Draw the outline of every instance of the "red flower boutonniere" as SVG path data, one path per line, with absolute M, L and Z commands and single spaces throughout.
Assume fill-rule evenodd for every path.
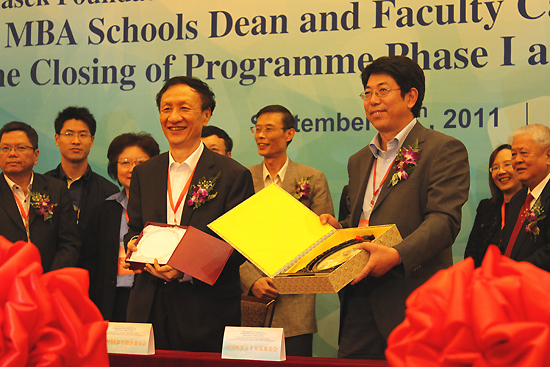
M 311 191 L 310 182 L 310 181 L 313 176 L 308 176 L 310 177 L 305 177 L 301 179 L 295 183 L 295 192 L 293 196 L 298 200 L 304 199 L 308 199 Z
M 188 194 L 189 198 L 187 201 L 187 206 L 193 206 L 193 210 L 199 207 L 203 204 L 213 199 L 217 196 L 217 192 L 213 193 L 212 192 L 217 180 L 221 173 L 221 170 L 216 176 L 209 180 L 204 177 L 200 180 L 197 185 L 193 185 L 190 190 Z
M 397 171 L 392 177 L 389 186 L 394 186 L 401 180 L 406 180 L 416 167 L 417 163 L 421 156 L 419 152 L 418 143 L 418 138 L 414 144 L 406 148 L 403 147 L 399 149 L 394 162 L 394 167 Z
M 533 237 L 533 241 L 536 241 L 536 237 L 540 234 L 540 230 L 537 225 L 538 221 L 543 219 L 547 216 L 544 212 L 541 201 L 539 197 L 533 206 L 533 208 L 527 211 L 527 215 L 526 220 L 527 218 L 528 223 L 525 228 L 525 231 Z
M 30 204 L 35 210 L 38 215 L 42 215 L 44 217 L 44 221 L 50 220 L 52 217 L 58 204 L 51 203 L 48 195 L 30 191 Z

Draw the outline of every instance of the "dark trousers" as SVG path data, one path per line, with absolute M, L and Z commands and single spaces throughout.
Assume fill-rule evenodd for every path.
M 113 312 L 110 321 L 115 322 L 126 322 L 126 314 L 131 287 L 117 287 L 115 294 L 115 299 L 113 307 Z
M 287 356 L 301 356 L 312 357 L 312 348 L 313 334 L 304 334 L 285 338 L 285 348 Z
M 211 294 L 195 287 L 189 282 L 181 282 L 175 281 L 166 283 L 159 280 L 157 284 L 156 291 L 148 322 L 152 322 L 155 339 L 155 348 L 163 350 L 181 350 L 199 352 L 214 352 L 221 353 L 224 332 L 226 326 L 240 326 L 240 295 L 233 297 L 215 297 Z
M 381 333 L 375 320 L 370 300 L 370 294 L 373 289 L 364 281 L 354 286 L 347 286 L 340 294 L 341 310 L 338 357 L 342 358 L 365 359 L 385 359 L 386 340 Z

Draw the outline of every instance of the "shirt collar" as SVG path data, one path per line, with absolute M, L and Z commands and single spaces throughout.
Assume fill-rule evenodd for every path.
M 540 196 L 543 190 L 547 184 L 550 179 L 550 172 L 531 192 L 532 195 L 535 200 Z
M 287 158 L 284 164 L 279 171 L 274 177 L 271 177 L 269 172 L 265 164 L 265 162 L 262 164 L 263 168 L 263 174 L 264 182 L 269 177 L 270 177 L 272 182 L 275 182 L 275 178 L 279 175 L 280 182 L 283 182 L 288 167 L 289 161 L 288 155 Z
M 387 152 L 391 152 L 396 151 L 402 146 L 408 135 L 417 122 L 417 118 L 413 118 L 413 120 L 398 133 L 395 138 L 388 142 L 387 147 Z M 369 147 L 375 157 L 379 157 L 381 152 L 385 152 L 381 149 L 380 142 L 380 138 L 378 132 L 374 137 L 369 145 Z
M 125 189 L 121 189 L 123 190 L 110 196 L 105 199 L 107 201 L 116 201 L 125 209 L 127 209 L 128 200 Z
M 13 191 L 17 188 L 21 187 L 6 176 L 4 173 L 4 177 L 10 188 Z M 29 184 L 27 188 L 27 193 L 31 191 L 32 191 L 32 186 L 34 177 L 34 173 L 32 170 L 31 175 L 31 179 Z
M 68 176 L 63 169 L 61 164 L 59 164 L 59 179 L 66 181 L 70 180 L 72 181 L 76 181 L 80 179 L 87 180 L 89 179 L 92 173 L 91 167 L 88 163 L 86 171 L 82 176 L 75 178 L 74 179 Z
M 184 164 L 185 164 L 192 170 L 194 170 L 202 153 L 204 149 L 204 144 L 200 141 L 199 147 L 182 163 L 181 164 L 177 162 L 173 159 L 171 151 L 169 153 L 169 169 L 177 168 Z

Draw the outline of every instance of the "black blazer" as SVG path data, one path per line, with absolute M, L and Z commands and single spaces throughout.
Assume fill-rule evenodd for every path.
M 38 215 L 32 206 L 29 210 L 30 241 L 38 248 L 40 253 L 44 272 L 62 268 L 76 266 L 81 244 L 76 224 L 76 214 L 73 208 L 68 190 L 63 182 L 57 179 L 34 173 L 32 191 L 48 195 L 52 203 L 58 204 L 50 221 L 44 221 L 44 217 Z M 11 242 L 22 241 L 27 241 L 26 231 L 12 191 L 3 174 L 0 174 L 0 234 Z
M 179 320 L 181 330 L 185 329 L 191 338 L 200 338 L 197 333 L 198 329 L 205 340 L 211 339 L 215 349 L 221 351 L 221 340 L 226 321 L 230 319 L 240 325 L 240 288 L 239 267 L 245 259 L 235 250 L 215 284 L 211 286 L 193 278 L 193 300 L 182 300 L 181 303 L 192 303 L 197 310 L 217 309 L 217 315 L 198 315 L 193 312 L 187 313 L 182 309 L 182 314 Z M 189 225 L 209 234 L 215 235 L 207 225 L 255 193 L 250 171 L 232 159 L 204 149 L 196 168 L 190 185 L 196 185 L 201 178 L 210 179 L 220 173 L 213 190 L 218 196 L 195 209 L 186 205 L 180 222 L 184 226 Z M 168 153 L 163 153 L 134 168 L 131 183 L 128 209 L 129 219 L 129 231 L 126 237 L 126 242 L 135 235 L 139 234 L 147 222 L 167 223 L 167 178 L 169 158 Z M 127 315 L 128 322 L 148 322 L 157 285 L 162 281 L 146 272 L 136 276 L 130 297 Z M 224 317 L 229 311 L 235 314 Z
M 115 200 L 109 200 L 103 202 L 95 208 L 93 218 L 89 223 L 82 250 L 80 264 L 89 271 L 90 281 L 90 287 L 89 292 L 91 300 L 95 303 L 101 312 L 105 320 L 111 320 L 114 308 L 118 271 L 119 241 L 121 218 L 124 208 Z
M 479 202 L 473 227 L 469 237 L 464 256 L 465 258 L 472 257 L 476 267 L 480 267 L 487 249 L 490 244 L 499 246 L 501 231 L 501 208 L 502 202 L 498 205 L 494 203 L 492 199 L 484 199 Z
M 534 236 L 526 232 L 525 228 L 528 223 L 527 220 L 523 223 L 517 237 L 509 258 L 519 261 L 525 261 L 530 262 L 546 271 L 550 271 L 550 181 L 543 190 L 539 198 L 544 209 L 546 216 L 544 219 L 538 221 L 537 226 L 541 230 L 535 241 Z M 513 231 L 516 222 L 527 196 L 528 188 L 524 186 L 519 192 L 514 195 L 509 204 L 509 209 L 506 214 L 506 222 L 503 232 L 501 244 L 501 251 L 504 253 Z

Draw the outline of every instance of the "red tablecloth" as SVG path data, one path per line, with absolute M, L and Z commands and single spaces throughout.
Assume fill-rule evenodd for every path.
M 390 365 L 385 361 L 357 360 L 333 358 L 287 357 L 286 361 L 278 362 L 222 359 L 220 353 L 205 353 L 157 350 L 155 355 L 148 356 L 136 355 L 114 354 L 109 354 L 110 366 L 115 367 L 179 367 L 183 366 L 188 367 L 214 367 L 218 366 L 229 367 L 246 367 L 263 366 L 294 367 L 298 366 L 333 367 L 361 366 L 366 367 L 387 367 Z

